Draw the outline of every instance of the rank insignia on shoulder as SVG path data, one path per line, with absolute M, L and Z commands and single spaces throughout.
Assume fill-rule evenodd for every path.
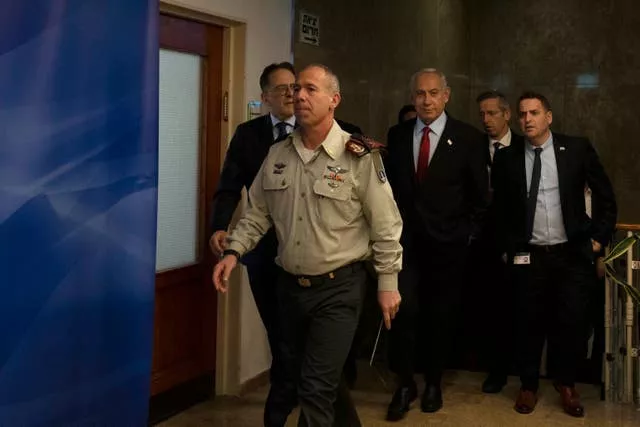
M 357 157 L 361 157 L 369 153 L 379 151 L 383 151 L 387 148 L 385 145 L 374 140 L 368 137 L 358 134 L 352 134 L 350 138 L 347 142 L 345 146 L 346 150 L 357 156 Z

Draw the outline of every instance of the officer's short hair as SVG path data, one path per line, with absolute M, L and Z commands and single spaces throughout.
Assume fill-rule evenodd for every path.
M 321 64 L 314 63 L 309 65 L 305 67 L 305 69 L 314 68 L 318 68 L 322 69 L 325 73 L 327 77 L 329 85 L 329 89 L 334 93 L 340 93 L 340 85 L 339 80 L 337 76 L 328 66 Z

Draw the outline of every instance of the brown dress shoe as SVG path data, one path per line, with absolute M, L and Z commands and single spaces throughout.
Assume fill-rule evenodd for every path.
M 574 387 L 570 387 L 566 386 L 558 385 L 557 390 L 559 391 L 563 408 L 566 413 L 574 417 L 584 417 L 584 408 L 580 402 L 580 398 L 578 393 Z
M 533 391 L 521 389 L 516 400 L 514 408 L 518 413 L 525 414 L 529 414 L 533 412 L 537 403 L 537 395 Z

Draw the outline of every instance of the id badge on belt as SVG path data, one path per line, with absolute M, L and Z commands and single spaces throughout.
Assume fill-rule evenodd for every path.
M 516 265 L 527 265 L 531 264 L 531 257 L 530 253 L 526 253 L 522 252 L 520 253 L 516 253 L 513 259 L 513 264 Z

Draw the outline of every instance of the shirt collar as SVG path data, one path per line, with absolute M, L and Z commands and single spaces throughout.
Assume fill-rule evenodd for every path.
M 439 137 L 441 136 L 444 130 L 447 119 L 447 114 L 443 111 L 439 117 L 435 120 L 428 126 L 430 130 L 430 131 L 434 133 Z M 427 125 L 419 118 L 417 118 L 416 123 L 415 131 L 416 135 L 421 135 L 424 129 Z
M 510 129 L 510 127 L 507 132 L 500 140 L 496 140 L 490 137 L 489 138 L 490 144 L 492 145 L 496 142 L 500 142 L 501 146 L 506 147 L 510 146 L 512 137 L 512 133 Z
M 553 134 L 550 132 L 549 138 L 540 146 L 543 150 L 543 151 L 552 146 L 553 144 Z M 528 151 L 533 152 L 536 147 L 527 140 L 526 146 Z
M 336 160 L 345 150 L 345 145 L 350 136 L 348 133 L 342 130 L 335 120 L 334 120 L 331 128 L 325 139 L 319 147 L 322 147 L 327 154 L 332 160 Z M 299 129 L 296 129 L 291 135 L 293 136 L 288 139 L 294 145 L 304 146 L 301 138 Z
M 295 115 L 290 117 L 283 121 L 289 125 L 293 128 L 295 128 L 295 124 L 296 120 Z M 272 127 L 274 127 L 279 123 L 282 121 L 280 120 L 271 113 L 270 114 L 271 121 L 272 123 Z
M 321 145 L 327 154 L 334 160 L 340 156 L 345 150 L 345 144 L 349 138 L 345 139 L 345 136 L 350 136 L 342 130 L 334 119 L 333 125 L 327 136 Z

